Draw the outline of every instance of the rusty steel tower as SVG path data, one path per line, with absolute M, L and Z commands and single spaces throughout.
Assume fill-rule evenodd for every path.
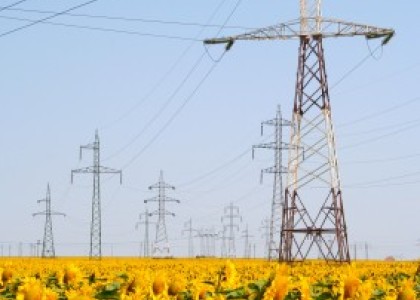
M 331 107 L 327 79 L 323 45 L 323 38 L 363 36 L 368 39 L 382 38 L 382 45 L 387 44 L 394 34 L 394 30 L 365 25 L 323 17 L 321 8 L 322 0 L 300 0 L 300 18 L 289 22 L 279 24 L 237 35 L 205 40 L 204 44 L 226 44 L 226 50 L 230 49 L 237 40 L 285 40 L 296 39 L 300 41 L 296 87 L 292 118 L 287 180 L 285 188 L 285 202 L 282 213 L 281 239 L 279 260 L 288 262 L 304 260 L 320 254 L 323 259 L 344 262 L 350 260 L 346 226 L 336 150 L 335 138 L 331 114 Z

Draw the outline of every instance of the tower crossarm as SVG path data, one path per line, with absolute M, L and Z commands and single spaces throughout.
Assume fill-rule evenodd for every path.
M 175 187 L 164 182 L 159 182 L 155 184 L 148 187 L 149 189 L 150 190 L 163 188 L 164 189 L 168 189 L 175 190 Z
M 257 148 L 264 149 L 276 149 L 276 148 L 280 150 L 287 150 L 291 149 L 290 145 L 287 143 L 281 142 L 279 146 L 276 142 L 271 142 L 269 143 L 264 143 L 256 145 L 253 146 L 253 150 Z
M 161 201 L 168 202 L 173 202 L 180 203 L 180 200 L 174 198 L 168 197 L 167 196 L 163 197 L 156 196 L 148 199 L 146 199 L 144 201 L 144 203 L 151 202 L 157 202 Z
M 149 214 L 151 216 L 155 215 L 159 216 L 166 215 L 175 216 L 175 213 L 173 213 L 167 210 L 158 210 L 160 209 L 156 210 Z
M 55 215 L 64 216 L 65 218 L 66 214 L 64 213 L 52 211 L 48 212 L 49 211 L 43 211 L 41 212 L 33 213 L 32 216 L 45 215 Z
M 94 166 L 90 166 L 88 167 L 77 169 L 75 169 L 71 171 L 71 183 L 73 183 L 73 178 L 74 174 L 78 173 L 79 174 L 86 174 L 99 173 L 118 174 L 120 175 L 120 185 L 122 182 L 122 172 L 123 171 L 110 168 L 109 167 L 99 166 L 99 168 L 95 168 Z
M 303 19 L 298 19 L 259 29 L 242 34 L 204 40 L 204 44 L 226 44 L 226 49 L 229 50 L 235 41 L 242 40 L 285 40 L 298 39 L 302 37 L 321 36 L 324 38 L 350 37 L 357 36 L 363 36 L 369 39 L 382 38 L 382 45 L 386 45 L 396 32 L 392 29 L 384 28 L 344 21 L 343 20 L 326 18 L 305 18 Z M 301 26 L 302 20 L 308 24 L 319 22 L 319 26 L 320 30 L 308 31 L 302 31 Z M 315 26 L 309 26 L 306 28 L 312 28 Z

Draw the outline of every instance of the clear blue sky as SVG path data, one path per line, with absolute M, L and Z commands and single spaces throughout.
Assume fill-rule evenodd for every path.
M 192 216 L 194 228 L 219 228 L 223 207 L 232 201 L 239 206 L 244 220 L 242 229 L 247 222 L 259 255 L 263 253 L 260 222 L 268 216 L 271 198 L 271 178 L 266 176 L 263 186 L 259 184 L 259 169 L 272 165 L 272 153 L 260 151 L 252 162 L 251 145 L 264 141 L 260 134 L 260 122 L 274 116 L 277 104 L 281 104 L 285 118 L 291 118 L 298 42 L 238 42 L 217 66 L 194 96 L 166 129 L 156 136 L 191 93 L 213 64 L 207 54 L 174 98 L 169 98 L 204 52 L 201 42 L 93 30 L 47 24 L 38 25 L 0 38 L 0 97 L 2 106 L 0 122 L 1 206 L 0 214 L 1 226 L 0 240 L 5 246 L 11 243 L 15 254 L 17 242 L 30 243 L 42 238 L 43 218 L 32 218 L 31 213 L 44 209 L 35 201 L 45 196 L 47 181 L 51 184 L 54 209 L 65 212 L 69 217 L 53 219 L 57 254 L 88 254 L 91 193 L 91 176 L 77 177 L 74 185 L 70 186 L 70 170 L 92 164 L 90 155 L 79 163 L 78 146 L 92 141 L 97 127 L 101 138 L 103 165 L 123 169 L 123 185 L 119 186 L 117 178 L 103 178 L 102 192 L 103 210 L 103 242 L 113 244 L 114 254 L 136 255 L 143 233 L 134 229 L 138 214 L 144 210 L 143 199 L 155 196 L 146 189 L 157 180 L 160 168 L 164 170 L 167 181 L 179 188 L 171 195 L 182 201 L 168 206 L 177 216 L 168 220 L 169 234 L 175 255 L 187 255 L 187 240 L 181 234 L 184 222 Z M 420 127 L 418 86 L 420 65 L 417 21 L 420 3 L 412 0 L 402 2 L 373 0 L 338 1 L 324 0 L 324 15 L 362 23 L 394 28 L 397 34 L 390 44 L 365 63 L 331 91 L 333 117 L 336 127 L 338 153 L 350 243 L 361 245 L 368 240 L 372 257 L 380 258 L 389 255 L 405 258 L 417 258 L 420 221 L 420 145 L 418 139 Z M 122 1 L 100 0 L 73 13 L 197 23 L 207 23 L 221 1 Z M 200 39 L 216 35 L 219 28 L 136 22 L 58 16 L 53 22 L 151 34 Z M 255 1 L 243 0 L 227 25 L 257 28 L 296 18 L 298 14 L 298 1 Z M 330 87 L 369 54 L 369 47 L 376 48 L 377 42 L 367 42 L 361 37 L 325 41 L 325 48 Z M 0 34 L 27 23 L 9 18 L 38 19 L 47 16 L 38 12 L 0 11 Z M 58 11 L 77 5 L 83 1 L 29 0 L 15 8 Z M 210 24 L 222 24 L 236 4 L 237 0 L 227 0 L 211 20 Z M 203 180 L 193 180 L 239 156 L 249 148 L 249 153 Z M 221 34 L 240 33 L 243 29 L 227 28 Z M 154 122 L 150 122 L 169 99 L 169 103 Z M 210 48 L 212 56 L 219 57 L 220 48 Z M 237 241 L 238 254 L 242 254 L 243 239 Z M 111 254 L 111 247 L 106 243 L 103 254 Z M 14 2 L 2 0 L 0 5 L 5 6 Z M 24 253 L 28 253 L 30 247 L 25 244 Z

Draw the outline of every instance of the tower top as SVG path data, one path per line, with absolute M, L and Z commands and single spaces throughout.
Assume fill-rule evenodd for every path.
M 321 15 L 322 17 L 321 10 L 322 0 L 300 0 L 300 26 L 301 26 L 300 30 L 302 33 L 307 32 L 315 32 L 320 33 L 321 29 Z
M 290 21 L 284 23 L 280 23 L 241 34 L 204 40 L 204 44 L 226 44 L 226 50 L 230 49 L 235 41 L 242 40 L 285 40 L 305 38 L 329 38 L 363 36 L 368 39 L 382 38 L 382 44 L 386 45 L 396 32 L 390 28 L 383 28 L 341 20 L 333 18 L 326 18 L 322 16 L 322 0 L 300 0 L 300 18 Z

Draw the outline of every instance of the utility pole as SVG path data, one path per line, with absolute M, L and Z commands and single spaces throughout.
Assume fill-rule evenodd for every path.
M 242 223 L 242 218 L 240 214 L 239 213 L 239 208 L 238 206 L 234 206 L 232 202 L 231 201 L 230 205 L 225 207 L 224 210 L 224 215 L 221 219 L 224 231 L 228 230 L 228 235 L 227 240 L 228 238 L 227 256 L 230 257 L 236 257 L 235 238 L 235 233 L 234 235 L 235 229 L 239 232 L 239 226 L 236 222 L 236 220 L 238 220 Z
M 55 258 L 55 251 L 53 233 L 52 216 L 56 215 L 61 216 L 65 216 L 64 213 L 52 211 L 51 206 L 51 195 L 50 186 L 51 185 L 47 184 L 47 192 L 45 198 L 37 201 L 38 203 L 45 202 L 46 207 L 44 211 L 32 214 L 33 216 L 42 215 L 46 216 L 45 217 L 44 234 L 43 238 L 42 251 L 42 258 Z
M 254 152 L 256 148 L 274 150 L 274 166 L 265 169 L 261 171 L 261 176 L 260 180 L 262 184 L 264 172 L 274 174 L 273 189 L 271 207 L 271 211 L 269 233 L 269 240 L 268 259 L 272 260 L 278 257 L 279 253 L 281 221 L 282 209 L 284 205 L 283 180 L 282 174 L 286 174 L 288 169 L 283 166 L 282 157 L 283 151 L 290 149 L 289 144 L 283 143 L 283 126 L 291 126 L 291 122 L 283 119 L 280 106 L 278 106 L 277 113 L 275 118 L 261 123 L 261 135 L 264 135 L 264 126 L 273 126 L 274 128 L 275 141 L 273 142 L 256 145 L 254 145 L 252 153 L 254 159 Z
M 241 40 L 287 40 L 296 39 L 300 41 L 296 87 L 291 126 L 290 147 L 288 159 L 287 183 L 285 189 L 285 202 L 282 217 L 279 260 L 286 262 L 300 261 L 313 257 L 319 251 L 324 260 L 343 262 L 349 262 L 350 258 L 340 179 L 338 169 L 338 163 L 335 138 L 331 113 L 331 108 L 324 55 L 323 38 L 363 36 L 368 39 L 382 38 L 382 45 L 387 44 L 394 35 L 394 30 L 358 24 L 322 16 L 321 0 L 300 0 L 300 18 L 289 22 L 254 30 L 244 34 L 205 40 L 204 44 L 226 44 L 226 50 L 231 49 L 234 43 Z M 332 246 L 327 242 L 331 237 L 333 241 Z M 318 187 L 314 193 L 314 187 Z
M 149 221 L 149 217 L 152 215 L 148 212 L 148 209 L 146 209 L 145 212 L 140 214 L 139 216 L 139 220 L 136 224 L 136 229 L 140 228 L 139 227 L 139 225 L 144 225 L 145 229 L 144 230 L 144 238 L 143 245 L 144 249 L 143 254 L 144 252 L 144 257 L 150 257 L 150 252 L 149 233 L 149 226 L 152 222 Z
M 153 248 L 153 256 L 158 256 L 169 257 L 171 253 L 167 234 L 166 223 L 165 219 L 166 215 L 175 216 L 175 214 L 165 209 L 165 204 L 168 202 L 173 202 L 180 203 L 180 201 L 176 199 L 172 198 L 166 196 L 166 190 L 175 190 L 175 187 L 166 183 L 163 177 L 163 172 L 161 169 L 159 180 L 156 184 L 149 186 L 149 190 L 158 190 L 158 196 L 154 197 L 150 199 L 144 200 L 145 203 L 150 202 L 158 202 L 158 209 L 149 215 L 158 215 L 158 220 L 156 226 L 156 235 L 155 242 Z
M 265 240 L 264 251 L 266 257 L 269 257 L 270 245 L 270 220 L 267 218 L 261 222 L 260 231 L 262 231 L 261 237 Z
M 242 231 L 242 236 L 240 237 L 244 238 L 244 258 L 251 258 L 251 246 L 249 242 L 249 238 L 252 238 L 253 236 L 249 234 L 248 225 L 247 223 L 246 225 L 246 229 Z
M 368 260 L 369 258 L 369 246 L 367 242 L 366 241 L 364 247 L 365 245 L 365 259 Z
M 192 218 L 191 218 L 186 222 L 184 224 L 184 228 L 182 231 L 183 236 L 185 234 L 183 233 L 188 233 L 188 256 L 190 257 L 194 257 L 194 232 L 197 232 L 197 230 L 193 229 L 192 224 Z
M 93 150 L 93 166 L 77 169 L 71 171 L 71 183 L 73 183 L 74 174 L 93 174 L 93 193 L 92 200 L 90 236 L 90 250 L 89 255 L 90 259 L 101 259 L 102 255 L 102 251 L 101 210 L 101 189 L 100 180 L 101 174 L 107 173 L 108 174 L 120 174 L 120 184 L 122 184 L 122 171 L 101 166 L 100 159 L 100 143 L 98 131 L 96 129 L 94 142 L 80 147 L 80 161 L 82 158 L 83 150 Z

